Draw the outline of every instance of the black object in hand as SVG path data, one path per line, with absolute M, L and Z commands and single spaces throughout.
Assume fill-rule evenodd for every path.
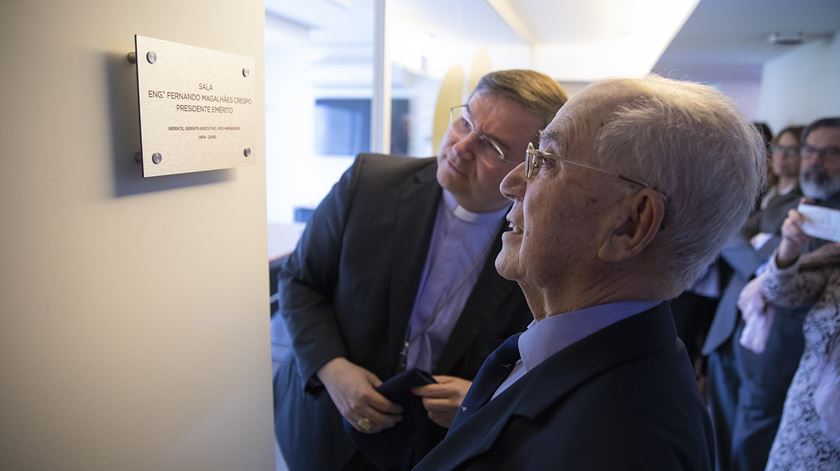
M 411 393 L 412 388 L 418 387 L 438 382 L 429 373 L 415 368 L 401 372 L 389 379 L 375 389 L 391 401 L 403 407 L 402 420 L 394 426 L 374 434 L 363 433 L 354 429 L 350 423 L 344 420 L 344 428 L 352 440 L 367 458 L 378 468 L 384 470 L 394 468 L 407 461 L 412 448 L 411 444 L 425 427 L 427 420 L 427 414 L 421 398 Z

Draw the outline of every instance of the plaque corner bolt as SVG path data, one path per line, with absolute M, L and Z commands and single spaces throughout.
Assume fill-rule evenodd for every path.
M 136 64 L 137 60 L 136 52 L 132 51 L 127 54 L 127 59 L 130 64 Z
M 160 164 L 162 160 L 162 156 L 161 153 L 155 152 L 152 156 L 152 160 L 154 164 Z
M 153 51 L 149 51 L 148 53 L 147 51 L 146 57 L 147 61 L 151 64 L 153 64 L 156 62 L 157 58 L 156 53 Z
M 251 153 L 251 151 L 250 147 L 245 147 L 243 153 L 245 157 L 249 157 Z

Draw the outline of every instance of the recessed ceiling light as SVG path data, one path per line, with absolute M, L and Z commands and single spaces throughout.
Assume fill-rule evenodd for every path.
M 768 38 L 768 42 L 772 45 L 777 46 L 795 46 L 803 44 L 805 42 L 805 38 L 802 32 L 792 33 L 773 32 Z

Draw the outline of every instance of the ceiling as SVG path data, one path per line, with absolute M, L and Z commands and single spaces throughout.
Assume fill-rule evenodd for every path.
M 546 72 L 564 82 L 574 81 L 585 82 L 609 76 L 641 77 L 649 73 L 659 57 L 700 0 L 605 0 L 567 1 L 545 0 L 487 0 L 529 44 L 533 52 L 533 67 Z
M 807 41 L 821 41 L 840 30 L 840 0 L 702 0 L 657 62 L 654 71 L 663 75 L 708 82 L 723 81 L 760 81 L 762 67 L 765 62 L 788 52 L 798 47 L 773 46 L 767 41 L 770 34 L 777 32 L 787 34 L 802 32 Z
M 495 44 L 517 43 L 530 45 L 535 51 L 535 67 L 565 81 L 589 81 L 593 74 L 617 74 L 608 68 L 603 72 L 582 66 L 583 62 L 610 64 L 622 61 L 634 46 L 615 47 L 632 34 L 632 19 L 647 20 L 662 14 L 662 10 L 677 2 L 663 0 L 389 0 L 392 14 L 406 25 L 421 25 L 429 38 L 446 41 L 450 37 Z M 702 0 L 694 7 L 695 0 L 682 0 L 695 9 L 679 29 L 679 21 L 668 30 L 660 33 L 659 46 L 642 58 L 643 68 L 668 76 L 710 82 L 760 80 L 763 63 L 790 51 L 791 47 L 771 46 L 766 38 L 772 33 L 803 33 L 807 40 L 820 41 L 840 30 L 840 0 Z M 311 0 L 307 2 L 291 2 L 284 0 L 266 0 L 266 24 L 307 33 L 311 40 L 333 44 L 360 45 L 373 43 L 373 0 Z M 390 34 L 401 35 L 401 27 L 396 27 Z M 328 28 L 331 34 L 322 34 Z
M 403 26 L 408 22 L 421 26 L 430 37 L 440 38 L 463 39 L 468 38 L 472 41 L 490 43 L 523 43 L 520 39 L 484 0 L 389 0 L 390 13 L 399 26 L 392 31 L 392 35 L 401 35 Z M 373 43 L 374 0 L 309 0 L 305 2 L 294 2 L 286 0 L 265 0 L 267 24 L 274 26 L 293 24 L 311 31 L 310 38 L 317 43 L 333 45 L 348 43 Z

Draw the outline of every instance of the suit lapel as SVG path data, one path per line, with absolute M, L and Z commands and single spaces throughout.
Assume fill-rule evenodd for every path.
M 417 173 L 413 179 L 409 179 L 399 190 L 397 209 L 397 220 L 393 237 L 394 243 L 391 272 L 389 308 L 388 357 L 393 359 L 391 373 L 395 373 L 398 367 L 398 360 L 408 322 L 415 299 L 420 277 L 423 270 L 434 225 L 438 204 L 442 191 L 435 178 L 437 165 L 430 165 Z
M 494 240 L 489 251 L 481 273 L 450 336 L 438 361 L 436 372 L 445 373 L 449 372 L 470 346 L 487 323 L 491 322 L 499 307 L 509 294 L 516 287 L 516 283 L 503 279 L 495 270 L 495 259 L 501 247 L 501 235 L 505 228 L 501 227 Z
M 457 457 L 457 462 L 447 462 L 453 467 L 485 452 L 492 446 L 513 416 L 535 418 L 586 381 L 612 368 L 675 346 L 676 332 L 671 316 L 670 308 L 664 303 L 655 308 L 612 325 L 555 354 L 520 379 L 496 398 L 490 401 L 443 441 L 433 453 L 431 464 L 439 456 Z
M 517 411 L 518 415 L 533 418 L 576 387 L 603 372 L 629 362 L 667 350 L 673 350 L 677 343 L 677 335 L 670 307 L 666 302 L 647 311 L 611 325 L 552 356 L 532 371 L 534 379 L 529 385 L 521 406 Z

